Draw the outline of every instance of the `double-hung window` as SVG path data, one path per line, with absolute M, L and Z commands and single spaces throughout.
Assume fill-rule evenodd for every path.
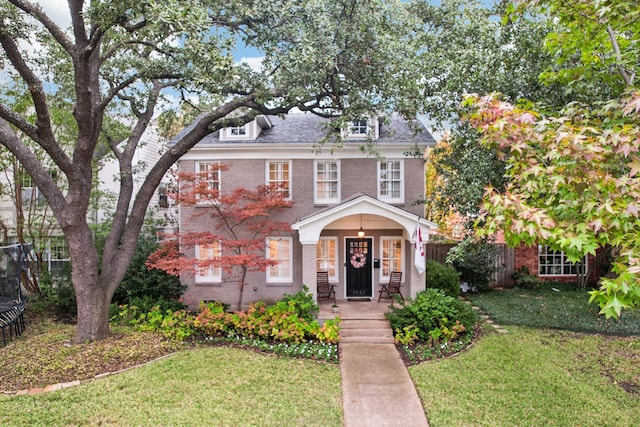
M 62 277 L 70 264 L 70 254 L 66 240 L 62 237 L 53 237 L 49 240 L 48 249 L 45 254 L 45 262 L 48 268 L 50 275 L 54 277 Z
M 539 263 L 539 276 L 574 276 L 578 274 L 583 274 L 586 270 L 586 259 L 584 258 L 579 262 L 573 263 L 568 261 L 564 252 L 560 251 L 553 251 L 546 246 L 539 245 L 538 249 Z
M 383 201 L 395 203 L 404 203 L 403 164 L 402 160 L 387 160 L 378 162 L 378 198 Z
M 381 237 L 381 280 L 388 280 L 392 271 L 403 271 L 403 266 L 404 242 L 402 238 L 396 237 Z
M 222 276 L 221 266 L 217 265 L 221 256 L 222 247 L 220 242 L 214 242 L 212 243 L 195 245 L 195 253 L 197 261 L 195 271 L 195 283 L 208 283 L 221 282 Z
M 278 262 L 268 267 L 267 274 L 267 283 L 290 282 L 292 281 L 292 237 L 271 237 L 267 239 L 267 259 Z
M 317 243 L 316 268 L 317 271 L 328 271 L 329 281 L 338 281 L 338 272 L 336 266 L 338 265 L 337 256 L 337 237 L 321 237 Z
M 196 175 L 199 183 L 206 183 L 204 187 L 204 191 L 198 194 L 199 203 L 208 203 L 215 202 L 218 200 L 221 188 L 221 176 L 220 161 L 198 161 L 196 164 Z
M 291 161 L 267 161 L 267 185 L 274 186 L 284 199 L 291 199 Z
M 332 160 L 323 161 L 315 161 L 315 203 L 338 203 L 340 200 L 340 177 L 339 162 Z

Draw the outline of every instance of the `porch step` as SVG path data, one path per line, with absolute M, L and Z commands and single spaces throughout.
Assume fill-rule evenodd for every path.
M 387 320 L 369 320 L 344 320 L 341 322 L 340 339 L 340 343 L 375 343 L 388 344 L 394 342 L 392 331 Z

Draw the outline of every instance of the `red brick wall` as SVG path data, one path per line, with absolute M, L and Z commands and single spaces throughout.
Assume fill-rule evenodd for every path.
M 538 246 L 525 247 L 523 246 L 515 249 L 515 269 L 516 271 L 523 266 L 528 268 L 531 274 L 544 280 L 548 280 L 571 283 L 576 281 L 576 277 L 572 275 L 568 276 L 564 275 L 560 276 L 544 275 L 539 275 L 539 269 Z M 593 272 L 589 278 L 589 282 L 593 284 L 597 283 L 598 279 L 606 273 L 606 265 L 600 264 Z M 590 269 L 596 261 L 595 257 L 589 254 L 587 262 Z

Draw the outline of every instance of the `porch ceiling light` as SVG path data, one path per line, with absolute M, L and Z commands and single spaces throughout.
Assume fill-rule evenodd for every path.
M 365 235 L 365 233 L 362 227 L 362 213 L 360 216 L 360 228 L 357 235 L 358 235 L 358 238 L 363 238 Z

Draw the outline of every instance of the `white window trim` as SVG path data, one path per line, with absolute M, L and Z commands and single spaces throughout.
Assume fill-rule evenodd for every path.
M 379 138 L 378 125 L 378 117 L 374 115 L 362 117 L 360 120 L 366 121 L 366 133 L 353 133 L 352 131 L 354 123 L 357 120 L 352 120 L 347 124 L 347 128 L 344 130 L 343 134 L 346 139 L 359 140 L 370 138 L 375 140 Z
M 65 239 L 61 236 L 57 236 L 48 240 L 46 249 L 44 253 L 43 260 L 47 266 L 47 271 L 50 273 L 54 273 L 52 270 L 52 263 L 59 263 L 62 270 L 71 262 L 68 245 Z M 60 258 L 56 257 L 59 252 L 66 256 Z M 53 250 L 56 248 L 61 248 L 61 250 Z M 56 269 L 56 273 L 58 272 Z
M 196 265 L 196 270 L 194 276 L 195 283 L 220 283 L 222 280 L 222 271 L 221 267 L 208 267 L 207 270 L 211 274 L 202 275 L 198 273 L 198 268 Z M 194 247 L 195 253 L 195 257 L 197 260 L 204 259 L 212 259 L 210 258 L 199 258 L 199 245 L 197 243 Z M 220 253 L 222 252 L 222 246 L 219 247 Z M 213 248 L 209 249 L 209 250 L 213 251 Z M 220 245 L 219 241 L 217 245 Z
M 223 128 L 221 131 L 221 140 L 244 140 L 251 139 L 251 124 L 254 122 L 250 122 L 240 126 L 234 126 Z M 245 133 L 240 135 L 234 135 L 231 133 L 233 128 L 244 129 Z
M 293 281 L 293 241 L 292 237 L 268 237 L 266 241 L 266 258 L 270 260 L 270 243 L 272 240 L 283 241 L 287 241 L 289 248 L 289 268 L 288 275 L 286 276 L 270 277 L 270 268 L 267 268 L 266 275 L 266 283 L 289 283 Z
M 389 159 L 377 162 L 377 194 L 379 200 L 391 203 L 404 203 L 404 189 L 405 185 L 404 166 L 404 159 Z M 394 162 L 399 162 L 400 184 L 400 196 L 396 198 L 381 195 L 381 164 L 383 163 Z
M 314 203 L 319 204 L 339 203 L 341 199 L 341 171 L 340 160 L 315 160 L 314 163 Z M 335 163 L 337 170 L 337 193 L 335 198 L 318 198 L 318 163 Z
M 338 257 L 339 253 L 338 246 L 338 237 L 334 236 L 327 236 L 325 237 L 320 237 L 318 244 L 321 241 L 334 241 L 334 257 L 333 259 L 335 275 L 329 275 L 329 282 L 339 282 L 339 272 Z
M 347 137 L 353 139 L 362 139 L 366 138 L 370 135 L 371 131 L 371 122 L 370 118 L 366 118 L 362 118 L 357 120 L 353 120 L 349 122 L 347 133 Z M 353 130 L 355 126 L 355 121 L 360 122 L 362 121 L 367 123 L 365 125 L 364 133 L 360 132 L 354 133 Z
M 405 240 L 400 236 L 380 236 L 380 250 L 379 254 L 380 258 L 380 267 L 379 271 L 381 281 L 389 281 L 390 276 L 384 274 L 383 261 L 384 263 L 384 241 L 396 240 L 400 240 L 401 248 L 401 253 L 400 257 L 401 263 L 401 271 L 403 272 L 403 276 L 402 281 L 404 282 L 405 275 L 404 274 L 405 266 L 406 262 L 405 257 L 406 259 L 405 244 Z
M 213 164 L 217 165 L 218 169 L 217 173 L 218 177 L 218 193 L 220 196 L 222 189 L 222 175 L 221 162 L 216 160 L 195 160 L 195 168 L 196 178 L 200 180 L 199 175 L 202 171 L 200 171 L 200 165 L 204 163 Z M 205 205 L 214 203 L 215 204 L 218 200 L 198 200 L 197 205 Z
M 288 193 L 289 193 L 287 197 L 283 199 L 288 201 L 292 200 L 293 179 L 292 160 L 267 160 L 265 163 L 265 184 L 268 186 L 272 184 L 269 173 L 270 171 L 270 163 L 288 163 L 289 179 L 289 184 Z
M 562 260 L 561 264 L 555 264 L 549 265 L 553 267 L 559 266 L 562 272 L 558 274 L 554 273 L 542 273 L 541 271 L 543 264 L 539 261 L 542 255 L 542 251 L 543 245 L 538 245 L 538 276 L 543 277 L 557 277 L 561 276 L 568 277 L 574 277 L 577 275 L 574 273 L 564 273 L 565 266 L 573 264 L 566 260 L 566 256 L 564 251 L 554 251 L 557 253 L 551 256 L 554 256 L 560 255 Z M 588 271 L 588 257 L 585 256 L 583 259 L 583 267 L 584 271 Z M 544 264 L 545 266 L 550 266 L 547 264 Z M 546 249 L 549 251 L 551 249 Z

